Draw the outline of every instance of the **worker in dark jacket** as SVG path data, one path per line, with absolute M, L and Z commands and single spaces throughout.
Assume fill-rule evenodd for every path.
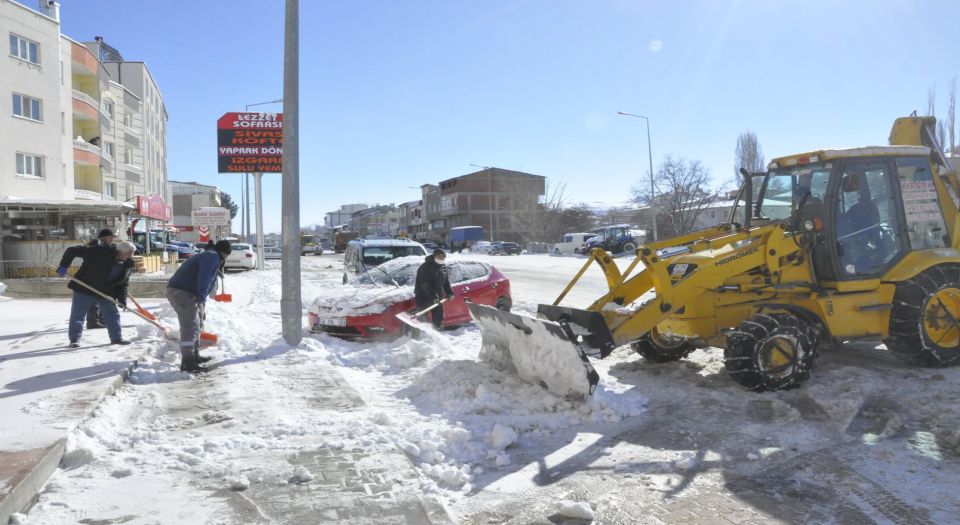
M 101 243 L 95 246 L 75 246 L 67 249 L 62 257 L 57 273 L 62 277 L 66 275 L 67 269 L 75 258 L 81 258 L 83 262 L 68 287 L 73 290 L 73 294 L 68 333 L 71 348 L 78 348 L 85 317 L 92 303 L 97 303 L 106 322 L 111 343 L 124 345 L 131 344 L 122 338 L 118 311 L 115 303 L 96 294 L 75 281 L 79 281 L 111 298 L 115 293 L 113 281 L 118 275 L 113 274 L 118 250 L 110 244 Z M 107 228 L 100 232 L 99 238 L 113 237 L 113 232 Z
M 444 265 L 446 254 L 442 249 L 435 249 L 433 253 L 425 258 L 425 262 L 418 268 L 415 284 L 415 297 L 416 307 L 419 311 L 431 306 L 443 299 L 453 298 L 453 291 L 451 287 L 446 269 Z M 431 312 L 433 325 L 438 329 L 442 327 L 443 317 L 443 305 L 438 305 Z
M 199 364 L 210 359 L 199 356 L 199 338 L 202 322 L 201 317 L 207 297 L 212 291 L 221 265 L 232 250 L 230 243 L 222 240 L 215 244 L 215 248 L 192 256 L 186 260 L 168 282 L 167 297 L 177 314 L 180 328 L 181 371 L 194 373 L 205 371 Z
M 86 329 L 96 329 L 105 328 L 106 325 L 100 312 L 98 304 L 94 302 L 88 311 L 86 317 Z M 88 246 L 96 246 L 102 244 L 109 246 L 113 244 L 114 236 L 105 236 L 105 237 L 92 240 L 88 244 Z

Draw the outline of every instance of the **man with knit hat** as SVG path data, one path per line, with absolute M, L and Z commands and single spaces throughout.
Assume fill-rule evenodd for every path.
M 84 260 L 74 278 L 108 296 L 114 296 L 113 272 L 117 258 L 117 250 L 112 244 L 114 237 L 112 230 L 104 229 L 99 232 L 100 243 L 94 245 L 68 247 L 61 260 L 57 273 L 62 277 L 66 275 L 69 266 L 76 257 Z M 71 311 L 68 332 L 70 348 L 78 348 L 85 317 L 93 304 L 98 304 L 107 326 L 111 344 L 127 345 L 131 343 L 123 339 L 120 324 L 119 313 L 114 302 L 104 298 L 72 280 L 67 286 L 73 291 Z
M 180 328 L 181 371 L 193 373 L 206 371 L 200 364 L 210 360 L 199 355 L 199 338 L 202 322 L 201 316 L 207 298 L 214 286 L 221 264 L 232 251 L 231 245 L 224 239 L 215 244 L 214 248 L 192 256 L 186 260 L 169 280 L 166 292 L 167 298 L 177 314 Z

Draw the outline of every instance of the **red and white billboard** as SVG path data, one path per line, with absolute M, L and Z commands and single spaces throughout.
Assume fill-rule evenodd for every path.
M 140 216 L 167 222 L 171 221 L 172 215 L 171 207 L 167 206 L 161 195 L 154 194 L 146 197 L 140 196 L 136 196 L 136 204 L 137 212 Z
M 217 122 L 218 136 L 218 172 L 226 173 L 282 172 L 282 145 L 283 141 L 282 114 L 270 113 L 231 112 L 223 115 Z

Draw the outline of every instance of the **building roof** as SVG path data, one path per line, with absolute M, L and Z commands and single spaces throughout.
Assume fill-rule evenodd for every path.
M 487 172 L 497 172 L 493 175 L 502 174 L 516 175 L 535 178 L 545 179 L 547 177 L 518 171 L 504 169 L 502 168 L 491 167 L 481 170 L 480 170 L 463 175 L 447 179 L 440 181 L 441 187 L 445 183 L 452 181 L 457 180 Z

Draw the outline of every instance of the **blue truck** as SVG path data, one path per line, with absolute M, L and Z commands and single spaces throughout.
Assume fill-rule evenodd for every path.
M 463 249 L 472 247 L 474 243 L 483 239 L 483 230 L 481 226 L 464 226 L 451 228 L 449 238 L 451 251 L 459 251 Z

